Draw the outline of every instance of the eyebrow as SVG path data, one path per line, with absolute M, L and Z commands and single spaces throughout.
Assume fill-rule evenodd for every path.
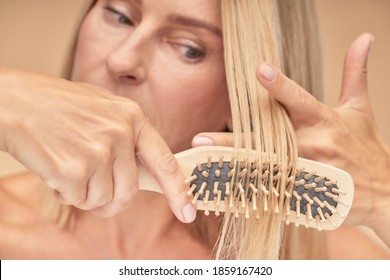
M 192 27 L 204 29 L 209 31 L 220 37 L 222 36 L 222 32 L 219 28 L 212 24 L 193 18 L 180 15 L 173 14 L 168 17 L 169 21 L 178 24 Z

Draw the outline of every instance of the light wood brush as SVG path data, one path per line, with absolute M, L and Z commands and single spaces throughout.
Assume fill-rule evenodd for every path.
M 193 196 L 192 203 L 207 215 L 212 211 L 218 216 L 223 212 L 230 212 L 237 216 L 242 215 L 249 219 L 252 215 L 258 218 L 258 210 L 260 206 L 265 211 L 272 211 L 279 213 L 279 204 L 288 203 L 285 214 L 287 224 L 293 223 L 297 226 L 302 225 L 320 230 L 332 230 L 340 226 L 350 210 L 354 192 L 354 185 L 351 177 L 346 171 L 321 163 L 301 158 L 298 158 L 296 170 L 292 170 L 291 166 L 284 168 L 278 164 L 265 164 L 258 166 L 257 154 L 253 151 L 240 151 L 234 156 L 234 148 L 211 146 L 194 148 L 175 154 L 183 173 L 187 177 L 186 182 L 189 186 L 188 196 Z M 163 193 L 154 177 L 144 168 L 139 166 L 139 189 Z

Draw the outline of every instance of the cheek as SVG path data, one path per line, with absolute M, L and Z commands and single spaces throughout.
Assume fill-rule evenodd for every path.
M 76 47 L 73 66 L 71 79 L 74 81 L 80 81 L 78 82 L 84 81 L 86 73 L 87 73 L 87 66 L 91 64 L 90 59 L 91 61 L 90 54 L 94 51 L 90 49 L 89 50 L 86 38 L 84 37 L 82 33 L 80 33 Z
M 183 88 L 187 89 L 185 96 L 184 101 L 189 103 L 193 107 L 201 111 L 206 111 L 226 110 L 228 103 L 228 95 L 226 85 L 223 74 L 212 74 L 206 73 L 205 75 L 201 75 L 184 85 L 183 84 Z
M 171 114 L 178 113 L 183 116 L 182 121 L 192 122 L 196 120 L 209 119 L 205 121 L 215 128 L 219 124 L 223 123 L 230 115 L 230 108 L 224 75 L 225 74 L 216 72 L 214 74 L 209 71 L 198 73 L 193 73 L 187 76 L 176 76 L 174 86 L 166 82 L 165 87 L 172 90 L 166 90 L 171 94 L 162 94 L 160 102 L 164 104 Z M 198 124 L 203 126 L 202 121 Z
M 160 104 L 155 112 L 157 115 L 154 119 L 154 125 L 170 146 L 176 152 L 191 147 L 192 138 L 197 134 L 201 132 L 216 132 L 225 131 L 227 124 L 230 119 L 230 107 L 225 83 L 207 78 L 202 79 L 193 80 L 177 79 L 177 84 L 173 88 L 172 84 L 160 85 L 166 87 L 165 98 L 163 94 L 159 96 L 156 104 Z
M 103 41 L 99 40 L 94 29 L 93 20 L 92 16 L 87 16 L 80 28 L 77 40 L 74 57 L 74 61 L 73 65 L 71 78 L 73 81 L 86 82 L 93 82 L 88 80 L 88 74 L 93 73 L 93 69 L 96 69 L 98 62 L 102 60 L 103 53 L 101 52 L 102 46 Z

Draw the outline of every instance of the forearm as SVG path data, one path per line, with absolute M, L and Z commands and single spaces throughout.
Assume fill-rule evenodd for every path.
M 0 68 L 0 150 L 6 152 L 7 152 L 6 137 L 7 131 L 10 131 L 10 126 L 13 121 L 12 120 L 14 116 L 11 114 L 13 109 L 16 109 L 16 104 L 12 104 L 11 100 L 12 96 L 11 90 L 13 77 L 11 70 L 1 67 Z

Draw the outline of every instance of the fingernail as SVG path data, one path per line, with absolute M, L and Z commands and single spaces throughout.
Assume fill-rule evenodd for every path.
M 213 145 L 213 140 L 211 138 L 207 137 L 199 136 L 200 137 L 195 137 L 192 142 L 192 145 L 195 146 L 209 146 Z
M 272 67 L 267 64 L 262 64 L 259 69 L 260 75 L 265 79 L 268 81 L 274 81 L 276 77 L 276 72 Z
M 183 207 L 182 210 L 182 214 L 186 222 L 190 223 L 190 222 L 194 221 L 194 220 L 196 216 L 196 211 L 191 203 L 189 203 Z

